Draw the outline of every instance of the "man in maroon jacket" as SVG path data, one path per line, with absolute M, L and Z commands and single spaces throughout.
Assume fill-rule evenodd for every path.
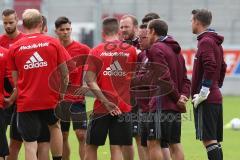
M 216 33 L 214 30 L 207 28 L 211 25 L 212 16 L 211 12 L 205 9 L 198 10 L 192 10 L 192 32 L 197 35 L 198 45 L 198 49 L 194 61 L 192 80 L 191 94 L 193 98 L 194 111 L 196 132 L 196 138 L 202 141 L 207 150 L 208 158 L 210 160 L 223 160 L 222 151 L 220 143 L 223 139 L 223 129 L 222 96 L 219 88 L 222 87 L 223 81 L 225 76 L 226 68 L 226 64 L 224 61 L 222 43 L 224 38 Z
M 181 49 L 178 43 L 174 39 L 169 36 L 167 36 L 168 28 L 167 24 L 161 20 L 158 19 L 150 21 L 148 25 L 148 36 L 149 42 L 151 46 L 147 53 L 149 69 L 143 76 L 140 76 L 135 79 L 134 85 L 140 86 L 142 85 L 159 86 L 160 89 L 154 95 L 147 107 L 143 108 L 143 112 L 153 113 L 152 121 L 148 122 L 147 129 L 148 139 L 147 137 L 150 159 L 159 159 L 161 156 L 161 152 L 160 148 L 159 141 L 169 144 L 173 160 L 174 159 L 184 159 L 182 148 L 180 143 L 181 131 L 181 113 L 186 111 L 185 104 L 188 99 L 190 95 L 190 82 L 187 77 L 186 72 L 185 62 L 182 55 L 180 53 Z

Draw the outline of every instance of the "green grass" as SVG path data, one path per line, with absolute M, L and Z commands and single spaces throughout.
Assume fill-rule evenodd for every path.
M 184 149 L 185 157 L 186 160 L 203 160 L 207 159 L 206 155 L 205 150 L 202 145 L 199 141 L 195 140 L 194 123 L 194 119 L 192 113 L 192 109 L 191 105 L 188 105 L 188 111 L 187 113 L 183 115 L 182 136 L 182 144 Z M 240 140 L 240 131 L 235 131 L 228 129 L 230 130 L 224 130 L 224 142 L 222 143 L 224 155 L 224 159 L 229 160 L 240 160 L 240 154 L 239 150 Z M 224 124 L 228 123 L 232 118 L 236 117 L 240 117 L 240 97 L 224 97 Z M 78 156 L 78 146 L 76 138 L 73 132 L 71 132 L 70 135 L 70 139 L 69 139 L 71 146 L 72 149 L 71 154 L 71 159 L 74 160 L 79 159 Z M 105 146 L 99 148 L 98 152 L 99 160 L 106 160 L 110 159 L 110 155 L 108 141 L 107 141 Z M 89 110 L 90 110 L 93 104 L 93 99 L 88 97 L 87 101 L 87 105 Z M 24 154 L 23 149 L 20 154 L 20 160 L 24 160 Z M 136 153 L 135 156 L 135 160 L 139 159 L 138 158 Z

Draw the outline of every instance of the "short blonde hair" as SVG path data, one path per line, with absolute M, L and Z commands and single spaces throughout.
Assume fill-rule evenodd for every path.
M 28 9 L 24 10 L 24 11 L 22 15 L 23 22 L 23 26 L 28 29 L 32 29 L 37 27 L 37 24 L 38 26 L 41 22 L 42 24 L 42 16 L 38 10 L 36 9 Z

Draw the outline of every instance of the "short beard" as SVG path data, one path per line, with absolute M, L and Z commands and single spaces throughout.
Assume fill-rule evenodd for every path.
M 13 34 L 16 30 L 16 28 L 14 28 L 14 29 L 10 31 L 6 30 L 5 30 L 8 35 L 9 35 Z
M 135 38 L 135 34 L 134 33 L 130 33 L 128 38 L 129 40 L 133 40 Z

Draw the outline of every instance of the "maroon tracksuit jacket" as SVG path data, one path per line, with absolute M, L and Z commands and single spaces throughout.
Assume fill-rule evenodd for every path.
M 210 30 L 203 33 L 197 37 L 198 41 L 198 49 L 194 59 L 194 63 L 192 79 L 191 94 L 192 96 L 199 93 L 202 86 L 205 86 L 210 88 L 210 93 L 206 101 L 207 103 L 222 104 L 222 97 L 221 93 L 219 89 L 220 88 L 222 87 L 226 71 L 226 64 L 224 60 L 223 51 L 223 49 L 221 45 L 223 42 L 224 38 L 215 32 L 211 30 Z
M 160 100 L 162 110 L 171 110 L 179 112 L 186 112 L 176 105 L 181 95 L 190 96 L 190 81 L 187 77 L 187 73 L 183 56 L 180 53 L 181 49 L 178 43 L 172 38 L 168 37 L 158 41 L 152 45 L 150 49 L 148 50 L 146 55 L 148 58 L 148 63 L 150 63 L 150 71 L 143 76 L 137 78 L 135 82 L 139 84 L 148 82 L 152 85 L 155 84 L 160 85 L 161 90 L 165 90 L 165 88 L 169 88 L 166 84 L 162 85 L 162 80 L 168 83 L 172 88 L 172 90 L 166 89 L 167 93 L 161 92 L 160 95 L 161 95 Z M 157 106 L 155 101 L 148 107 L 152 109 L 151 110 Z M 145 107 L 144 111 L 148 111 Z

